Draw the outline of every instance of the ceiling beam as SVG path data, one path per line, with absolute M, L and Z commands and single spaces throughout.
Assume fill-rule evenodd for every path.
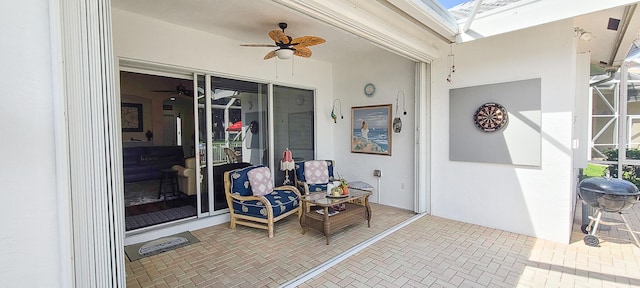
M 396 7 L 417 21 L 435 34 L 439 35 L 445 41 L 450 43 L 454 42 L 455 37 L 458 33 L 458 26 L 453 16 L 435 0 L 379 0 L 377 1 L 387 3 Z
M 462 31 L 466 33 L 469 29 L 475 17 L 476 16 L 483 1 L 484 0 L 476 0 L 476 2 L 474 8 L 472 12 L 469 16 Z
M 416 29 L 415 24 L 400 16 L 390 11 L 387 7 L 380 5 L 373 7 L 378 2 L 367 0 L 361 1 L 353 0 L 357 4 L 340 1 L 301 0 L 272 0 L 277 3 L 348 32 L 367 40 L 385 49 L 417 62 L 430 62 L 439 57 L 439 51 L 433 46 L 432 42 L 440 39 L 424 30 Z M 419 38 L 405 31 L 416 31 L 421 34 Z M 389 21 L 390 16 L 396 21 Z

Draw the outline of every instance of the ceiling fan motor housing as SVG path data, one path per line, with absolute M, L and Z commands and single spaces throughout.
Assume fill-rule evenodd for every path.
M 288 59 L 295 55 L 300 57 L 309 58 L 312 54 L 311 50 L 307 47 L 324 43 L 325 40 L 316 36 L 305 36 L 293 38 L 285 34 L 284 30 L 288 27 L 287 23 L 282 22 L 277 25 L 282 30 L 273 30 L 268 33 L 269 37 L 274 41 L 274 44 L 241 44 L 241 46 L 256 47 L 277 47 L 277 49 L 271 51 L 265 55 L 264 59 L 266 60 L 277 56 L 280 59 Z

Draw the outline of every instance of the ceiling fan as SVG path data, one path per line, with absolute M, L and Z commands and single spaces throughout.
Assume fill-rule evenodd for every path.
M 193 91 L 191 90 L 187 90 L 185 86 L 181 83 L 173 90 L 149 90 L 152 92 L 171 92 L 172 96 L 185 96 L 192 97 L 193 95 Z
M 286 35 L 284 31 L 287 27 L 287 23 L 279 23 L 278 25 L 281 30 L 273 30 L 268 33 L 269 36 L 276 44 L 241 44 L 241 46 L 250 47 L 276 47 L 278 48 L 266 54 L 264 58 L 266 60 L 277 56 L 279 59 L 287 59 L 292 57 L 293 55 L 306 58 L 310 57 L 312 53 L 308 46 L 318 45 L 327 42 L 323 39 L 316 36 L 305 36 L 294 38 Z

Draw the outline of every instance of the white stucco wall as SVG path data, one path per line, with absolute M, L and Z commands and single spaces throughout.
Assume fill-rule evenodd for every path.
M 334 97 L 341 100 L 343 117 L 335 124 L 329 119 L 325 120 L 321 117 L 319 121 L 320 126 L 334 126 L 333 144 L 335 153 L 336 169 L 345 178 L 351 181 L 358 180 L 366 182 L 377 188 L 370 201 L 391 206 L 412 210 L 414 205 L 414 173 L 415 125 L 414 121 L 415 113 L 415 63 L 411 61 L 383 50 L 367 54 L 355 55 L 346 61 L 334 65 Z M 352 126 L 351 107 L 372 105 L 393 104 L 392 108 L 393 118 L 396 114 L 396 99 L 400 90 L 404 92 L 405 106 L 401 97 L 399 101 L 401 118 L 403 125 L 400 133 L 392 133 L 392 152 L 390 156 L 355 153 L 351 153 L 351 132 Z M 376 90 L 374 96 L 370 97 L 365 96 L 363 89 L 367 83 L 375 84 Z M 373 169 L 380 169 L 383 177 L 378 178 L 373 176 Z M 404 106 L 407 110 L 407 115 L 403 115 Z
M 0 206 L 0 287 L 57 287 L 62 285 L 61 244 L 59 239 L 58 192 L 56 186 L 54 127 L 54 99 L 53 95 L 49 15 L 48 1 L 4 1 L 0 6 L 0 35 L 3 39 L 0 48 L 2 68 L 0 72 L 0 86 L 4 88 L 2 95 L 0 134 L 3 138 L 0 158 L 4 161 L 0 173 L 2 188 Z
M 432 89 L 433 97 L 431 110 L 432 128 L 432 201 L 431 206 L 433 215 L 505 230 L 568 244 L 572 217 L 571 164 L 571 138 L 575 67 L 575 52 L 572 21 L 568 20 L 453 46 L 456 70 L 453 76 L 453 84 L 447 84 L 447 57 L 441 58 L 433 63 Z M 456 133 L 449 130 L 449 89 L 522 80 L 542 78 L 541 112 L 542 156 L 540 167 L 520 167 L 509 165 L 481 163 L 455 162 L 449 160 L 449 133 Z M 458 115 L 469 118 L 471 124 L 472 115 Z

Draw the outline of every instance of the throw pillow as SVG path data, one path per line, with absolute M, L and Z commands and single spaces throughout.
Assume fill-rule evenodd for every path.
M 306 182 L 309 184 L 321 184 L 328 183 L 329 181 L 328 166 L 327 161 L 321 160 L 314 160 L 305 162 L 304 171 Z
M 270 194 L 273 190 L 273 184 L 269 167 L 260 167 L 251 170 L 247 173 L 253 194 L 254 195 L 265 195 Z

